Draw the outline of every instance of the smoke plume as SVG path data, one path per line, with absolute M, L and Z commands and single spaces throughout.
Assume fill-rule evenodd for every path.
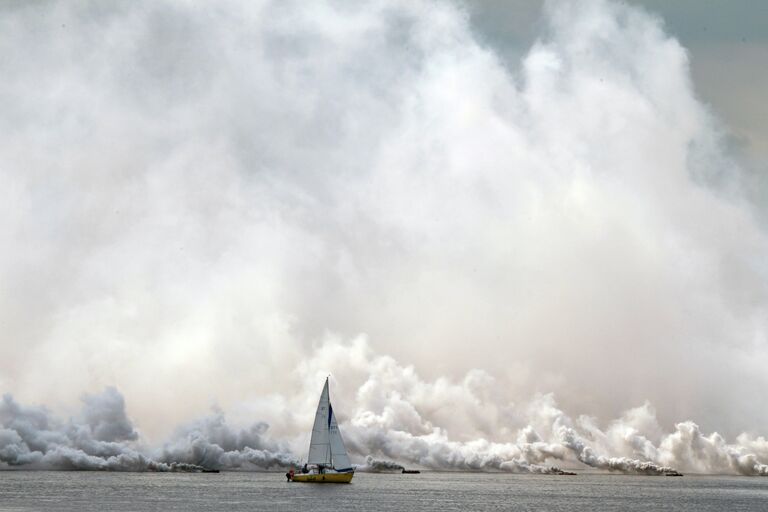
M 355 467 L 355 471 L 375 473 L 386 472 L 399 472 L 405 469 L 403 466 L 393 461 L 375 459 L 369 455 L 365 458 L 365 463 Z
M 697 97 L 686 51 L 655 15 L 617 1 L 565 0 L 546 4 L 538 37 L 513 62 L 480 41 L 467 10 L 457 1 L 407 0 L 327 2 L 221 0 L 210 4 L 169 0 L 97 2 L 0 2 L 0 377 L 1 402 L 0 461 L 9 467 L 162 470 L 187 467 L 259 469 L 299 462 L 305 452 L 320 383 L 331 373 L 334 408 L 356 463 L 368 457 L 438 469 L 556 472 L 559 467 L 658 473 L 666 470 L 765 475 L 768 408 L 760 407 L 768 381 L 768 234 L 727 143 L 727 129 Z M 85 397 L 79 414 L 78 394 L 116 386 Z
M 490 376 L 474 370 L 460 382 L 424 380 L 409 367 L 403 367 L 390 357 L 374 354 L 363 338 L 350 343 L 328 338 L 305 362 L 321 372 L 330 355 L 337 367 L 347 370 L 343 385 L 334 380 L 332 395 L 348 450 L 360 471 L 375 472 L 401 470 L 405 464 L 436 470 L 501 471 L 520 473 L 564 474 L 562 467 L 577 469 L 585 467 L 632 474 L 662 475 L 674 471 L 767 476 L 766 440 L 742 434 L 733 445 L 717 432 L 706 436 L 693 421 L 678 423 L 672 433 L 663 433 L 649 403 L 630 410 L 603 429 L 593 417 L 572 418 L 559 408 L 552 395 L 540 395 L 523 404 L 497 404 L 489 400 L 500 383 Z M 136 429 L 126 413 L 123 397 L 112 387 L 97 395 L 84 395 L 82 413 L 66 422 L 57 421 L 45 408 L 22 406 L 6 394 L 0 407 L 0 464 L 9 467 L 141 471 L 190 471 L 206 469 L 261 470 L 299 465 L 306 452 L 314 404 L 297 424 L 299 434 L 282 438 L 271 435 L 269 425 L 261 420 L 243 428 L 231 426 L 221 409 L 177 428 L 169 440 L 154 448 L 142 445 Z M 491 433 L 461 440 L 449 434 L 469 418 L 487 424 Z M 289 408 L 304 407 L 302 398 L 288 404 Z M 472 431 L 465 423 L 458 432 Z M 490 414 L 505 405 L 503 414 Z M 473 411 L 469 417 L 461 411 Z
M 215 411 L 214 414 L 194 423 L 178 429 L 173 440 L 165 444 L 160 455 L 160 460 L 170 463 L 181 462 L 213 469 L 267 469 L 275 467 L 284 467 L 297 464 L 299 460 L 290 454 L 287 447 L 271 441 L 266 435 L 269 426 L 263 422 L 256 423 L 246 429 L 236 430 L 228 427 L 224 414 L 220 411 Z
M 83 396 L 83 414 L 64 423 L 52 418 L 45 408 L 26 407 L 19 404 L 9 395 L 4 395 L 0 408 L 0 466 L 39 469 L 136 471 L 199 471 L 205 469 L 247 469 L 286 466 L 295 462 L 290 456 L 280 452 L 280 447 L 264 440 L 266 425 L 259 423 L 246 430 L 234 431 L 227 426 L 223 415 L 219 413 L 188 426 L 180 427 L 173 439 L 164 445 L 161 450 L 149 450 L 138 443 L 138 435 L 125 412 L 123 396 L 114 388 L 106 388 L 102 394 Z

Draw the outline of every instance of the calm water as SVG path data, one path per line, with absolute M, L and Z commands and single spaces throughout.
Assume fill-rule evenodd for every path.
M 160 474 L 138 473 L 56 472 L 0 471 L 0 511 L 28 511 L 49 510 L 72 511 L 191 511 L 214 510 L 240 511 L 269 510 L 381 510 L 404 511 L 441 510 L 596 511 L 668 510 L 681 511 L 768 511 L 768 478 L 686 476 L 681 478 L 628 476 L 603 474 L 582 474 L 575 476 L 551 476 L 475 473 L 424 473 L 417 475 L 385 474 L 356 474 L 351 485 L 327 485 L 287 483 L 281 473 Z

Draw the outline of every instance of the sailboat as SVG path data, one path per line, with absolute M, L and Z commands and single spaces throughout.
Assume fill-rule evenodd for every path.
M 329 389 L 328 378 L 326 378 L 316 412 L 311 438 L 307 462 L 301 471 L 293 474 L 292 480 L 296 482 L 335 483 L 350 483 L 354 474 L 354 469 L 350 462 L 329 397 Z

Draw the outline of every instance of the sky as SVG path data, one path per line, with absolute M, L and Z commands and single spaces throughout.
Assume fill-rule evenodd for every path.
M 768 73 L 765 66 L 768 53 L 768 35 L 764 27 L 768 21 L 768 6 L 758 0 L 740 0 L 729 2 L 682 0 L 671 2 L 660 0 L 636 0 L 628 3 L 661 18 L 666 33 L 678 39 L 688 52 L 695 94 L 724 122 L 728 130 L 750 153 L 764 160 L 768 154 L 768 134 L 764 120 L 768 115 L 764 101 L 760 101 L 760 95 L 768 83 Z M 542 1 L 509 1 L 468 1 L 472 24 L 479 38 L 496 49 L 511 67 L 515 67 L 521 54 L 536 37 L 542 26 Z
M 280 464 L 303 453 L 322 381 L 330 374 L 333 405 L 356 461 L 370 456 L 434 467 L 543 471 L 549 463 L 635 471 L 645 462 L 688 470 L 768 474 L 767 410 L 761 406 L 768 377 L 768 205 L 766 104 L 766 7 L 761 3 L 563 1 L 559 2 L 230 2 L 6 2 L 0 9 L 0 141 L 0 393 L 0 463 L 54 467 L 144 467 L 148 464 Z M 219 448 L 214 463 L 195 456 L 198 443 Z
M 768 22 L 768 6 L 760 0 L 738 0 L 730 2 L 680 0 L 671 2 L 662 0 L 632 0 L 625 2 L 658 18 L 666 33 L 680 41 L 688 54 L 693 91 L 697 98 L 720 122 L 720 129 L 725 132 L 731 155 L 739 159 L 741 167 L 749 177 L 748 192 L 752 201 L 761 206 L 761 215 L 765 216 L 764 205 L 768 204 L 768 130 L 765 120 L 768 116 L 768 104 L 761 99 L 768 85 L 768 34 L 764 28 Z M 508 68 L 515 70 L 523 54 L 546 26 L 542 16 L 544 1 L 512 0 L 500 1 L 467 1 L 471 24 L 479 41 L 493 48 Z

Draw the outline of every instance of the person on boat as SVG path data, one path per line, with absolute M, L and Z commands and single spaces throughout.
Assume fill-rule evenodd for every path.
M 294 469 L 291 467 L 289 471 L 285 474 L 286 477 L 288 482 L 292 481 L 294 474 Z
M 309 473 L 309 470 L 307 464 L 308 463 L 304 463 L 304 464 L 301 471 L 304 475 L 305 474 Z

